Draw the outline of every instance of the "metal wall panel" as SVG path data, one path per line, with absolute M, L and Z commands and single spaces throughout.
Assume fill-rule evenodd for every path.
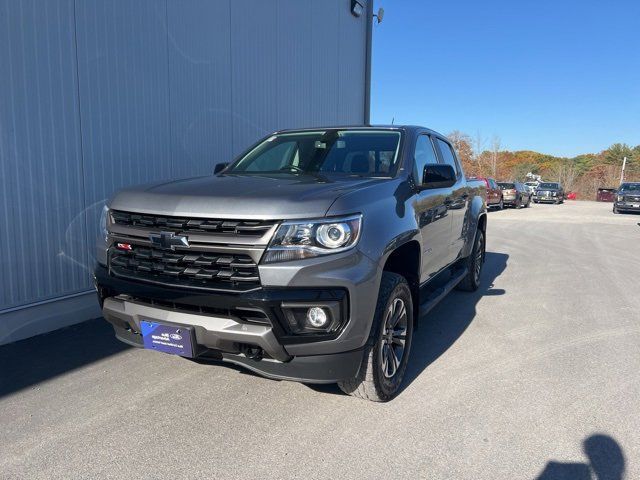
M 278 76 L 277 66 L 274 60 L 277 42 L 278 18 L 274 3 L 257 0 L 233 0 L 230 5 L 231 9 L 230 22 L 233 35 L 231 43 L 231 73 L 233 116 L 233 153 L 239 153 L 250 144 L 276 126 L 278 122 L 278 109 L 282 108 L 276 95 L 276 84 Z M 288 83 L 293 83 L 294 79 L 287 79 Z
M 111 0 L 84 0 L 76 4 L 80 111 L 81 117 L 88 233 L 87 245 L 93 245 L 96 233 L 96 223 L 101 205 L 115 191 L 125 186 L 170 178 L 173 174 L 170 141 L 169 93 L 167 68 L 166 2 L 158 0 Z
M 231 138 L 232 133 L 231 74 L 229 0 L 169 0 L 168 5 L 168 29 L 169 75 L 171 107 L 172 150 L 174 162 L 174 177 L 183 177 L 210 174 L 215 163 L 229 161 L 233 151 Z
M 87 250 L 85 241 L 78 252 L 71 252 L 75 245 L 67 242 L 73 234 L 68 230 L 75 227 L 82 238 L 86 237 L 82 213 L 84 203 L 77 95 L 73 0 L 38 2 L 21 2 L 2 0 L 0 7 L 0 310 L 75 292 L 88 287 L 87 274 L 81 266 L 86 263 Z
M 0 344 L 13 309 L 91 289 L 90 275 L 98 215 L 103 201 L 121 187 L 158 180 L 208 174 L 216 162 L 227 161 L 269 131 L 290 127 L 361 123 L 365 117 L 366 19 L 351 16 L 349 0 L 81 0 L 0 0 L 0 265 Z

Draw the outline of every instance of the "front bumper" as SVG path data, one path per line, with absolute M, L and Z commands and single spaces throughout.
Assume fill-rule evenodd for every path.
M 640 212 L 640 202 L 636 203 L 629 202 L 623 201 L 624 202 L 615 201 L 614 204 L 615 208 L 619 211 L 630 212 Z
M 265 271 L 262 276 L 267 282 L 273 275 L 289 286 L 271 286 L 244 293 L 225 293 L 210 291 L 195 291 L 120 278 L 110 275 L 106 267 L 98 265 L 95 271 L 95 280 L 105 319 L 113 325 L 117 338 L 131 345 L 142 346 L 140 320 L 144 319 L 193 328 L 196 342 L 195 358 L 210 358 L 240 365 L 268 377 L 316 383 L 329 383 L 355 377 L 360 367 L 363 347 L 367 339 L 373 314 L 368 293 L 380 283 L 377 268 L 372 264 L 367 264 L 366 259 L 345 257 L 325 260 L 323 269 L 316 266 L 327 275 L 333 275 L 333 281 L 320 281 L 317 275 L 310 274 L 316 267 L 308 261 L 304 269 L 293 269 L 289 277 L 281 271 Z M 282 307 L 291 304 L 318 302 L 338 305 L 343 319 L 341 328 L 333 334 L 296 335 L 288 331 Z M 278 283 L 271 278 L 271 285 Z
M 539 197 L 535 196 L 534 195 L 533 200 L 540 203 L 546 203 L 544 202 L 553 203 L 559 202 L 558 201 L 562 198 L 557 196 L 555 197 Z

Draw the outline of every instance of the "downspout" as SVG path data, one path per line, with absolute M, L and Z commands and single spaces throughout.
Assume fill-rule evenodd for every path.
M 370 107 L 371 85 L 371 68 L 372 46 L 372 36 L 373 14 L 373 6 L 374 0 L 367 1 L 365 19 L 366 23 L 365 68 L 365 80 L 364 103 L 364 125 L 370 125 Z

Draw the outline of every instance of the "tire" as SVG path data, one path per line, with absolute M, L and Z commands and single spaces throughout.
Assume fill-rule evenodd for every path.
M 525 208 L 529 208 L 531 204 L 531 198 L 529 197 L 526 204 L 525 203 Z
M 620 213 L 616 206 L 614 205 L 613 209 L 613 213 L 615 214 L 619 214 Z
M 478 228 L 471 254 L 464 259 L 464 265 L 468 270 L 467 274 L 463 279 L 456 287 L 459 290 L 472 292 L 477 290 L 480 285 L 480 280 L 482 268 L 485 258 L 485 248 L 486 250 L 485 236 L 483 231 Z
M 498 205 L 498 210 L 503 210 L 504 208 L 504 202 L 502 197 L 501 196 L 500 201 Z
M 345 393 L 355 397 L 377 402 L 385 402 L 393 399 L 398 392 L 405 374 L 410 352 L 413 330 L 413 305 L 411 291 L 406 279 L 402 276 L 391 272 L 383 272 L 372 328 L 372 336 L 364 350 L 362 362 L 357 377 L 338 383 L 339 388 Z M 394 319 L 398 312 L 395 328 L 389 329 Z M 397 358 L 399 352 L 401 357 Z
M 520 197 L 521 198 L 516 198 L 514 206 L 517 210 L 518 209 L 522 208 L 522 198 Z

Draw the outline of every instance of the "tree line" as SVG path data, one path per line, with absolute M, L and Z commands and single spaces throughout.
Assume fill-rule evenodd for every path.
M 448 136 L 456 149 L 459 157 L 468 176 L 492 177 L 499 181 L 526 181 L 529 173 L 541 176 L 544 181 L 557 181 L 562 183 L 566 191 L 576 192 L 581 199 L 594 199 L 598 188 L 617 188 L 620 182 L 623 157 L 627 158 L 625 173 L 625 181 L 640 181 L 640 145 L 633 147 L 620 143 L 613 144 L 604 151 L 580 155 L 571 158 L 554 156 L 532 151 L 514 151 L 502 150 L 500 138 L 496 136 L 488 140 L 479 134 L 474 137 L 459 131 L 453 131 Z

